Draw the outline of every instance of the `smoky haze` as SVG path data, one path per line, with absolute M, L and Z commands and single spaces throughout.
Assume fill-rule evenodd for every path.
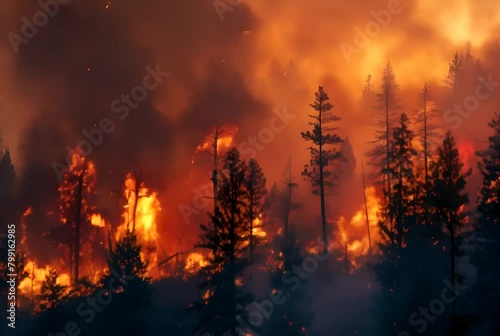
M 98 208 L 109 211 L 106 215 L 115 226 L 120 223 L 120 198 L 116 195 L 128 171 L 140 171 L 147 185 L 159 192 L 163 210 L 159 227 L 168 253 L 175 253 L 177 247 L 168 243 L 182 235 L 183 246 L 192 246 L 198 239 L 198 224 L 208 221 L 205 208 L 187 224 L 179 211 L 179 204 L 192 204 L 193 189 L 210 182 L 211 171 L 210 160 L 193 152 L 215 125 L 230 124 L 239 127 L 233 144 L 238 145 L 269 125 L 275 110 L 285 108 L 295 118 L 256 154 L 268 180 L 268 189 L 275 182 L 280 183 L 288 158 L 292 156 L 292 173 L 299 185 L 298 198 L 304 206 L 292 214 L 293 219 L 311 240 L 319 234 L 318 199 L 310 196 L 310 185 L 303 182 L 300 172 L 310 158 L 299 132 L 306 130 L 314 94 L 320 84 L 324 87 L 342 120 L 338 124 L 340 137 L 349 139 L 356 165 L 351 167 L 353 188 L 340 184 L 329 197 L 329 214 L 335 222 L 342 215 L 349 220 L 362 206 L 361 164 L 372 137 L 374 102 L 362 102 L 361 94 L 367 75 L 371 73 L 375 92 L 379 90 L 383 67 L 391 60 L 400 87 L 399 95 L 405 111 L 412 116 L 417 107 L 417 94 L 426 82 L 430 84 L 439 110 L 438 119 L 442 130 L 450 130 L 453 124 L 443 119 L 444 112 L 452 107 L 449 90 L 444 83 L 453 54 L 465 52 L 469 40 L 475 62 L 474 71 L 463 78 L 463 89 L 457 99 L 462 102 L 479 84 L 478 75 L 500 82 L 500 10 L 497 2 L 486 0 L 406 1 L 335 2 L 328 0 L 300 1 L 243 1 L 220 19 L 211 0 L 186 1 L 132 0 L 108 1 L 70 1 L 26 44 L 21 44 L 16 54 L 7 36 L 10 32 L 21 34 L 23 16 L 31 19 L 40 8 L 37 1 L 1 0 L 0 31 L 3 37 L 0 43 L 0 128 L 5 146 L 11 150 L 18 175 L 16 211 L 20 214 L 30 205 L 35 211 L 30 220 L 33 243 L 49 228 L 58 224 L 57 217 L 45 215 L 56 210 L 58 179 L 52 167 L 54 160 L 65 164 L 66 146 L 74 147 L 83 139 L 82 130 L 91 130 L 104 118 L 111 119 L 115 128 L 88 157 L 96 162 L 98 173 Z M 463 155 L 469 166 L 476 169 L 473 152 L 485 146 L 487 125 L 500 103 L 500 93 L 495 91 L 454 130 Z M 147 67 L 158 66 L 170 75 L 122 121 L 112 110 L 111 103 L 142 83 Z M 367 37 L 366 46 L 360 46 L 358 32 L 364 32 L 366 25 L 392 5 L 399 9 L 387 18 L 387 24 Z M 474 191 L 479 181 L 476 175 L 471 177 L 470 191 Z M 341 45 L 357 48 L 347 57 Z M 43 248 L 43 243 L 34 243 L 34 250 Z M 320 324 L 327 324 L 326 319 L 319 317 Z

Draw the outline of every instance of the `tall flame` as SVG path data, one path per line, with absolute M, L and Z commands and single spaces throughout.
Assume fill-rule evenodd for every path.
M 128 174 L 125 184 L 125 188 L 124 195 L 127 202 L 124 207 L 124 211 L 122 215 L 123 222 L 118 228 L 116 234 L 117 241 L 126 235 L 127 231 L 132 232 L 135 228 L 134 232 L 137 236 L 138 241 L 142 246 L 141 258 L 149 262 L 148 270 L 149 276 L 153 278 L 157 278 L 152 272 L 153 267 L 158 263 L 158 252 L 160 248 L 159 237 L 157 229 L 157 219 L 158 213 L 162 210 L 161 205 L 156 192 L 152 192 L 142 184 L 136 189 L 136 180 L 132 174 Z M 134 209 L 136 205 L 135 218 L 134 224 Z M 138 196 L 133 191 L 139 190 Z
M 377 197 L 375 187 L 369 187 L 366 189 L 368 218 L 368 225 L 367 225 L 365 206 L 363 205 L 347 223 L 345 217 L 341 216 L 337 222 L 338 230 L 338 236 L 332 243 L 331 249 L 332 248 L 340 250 L 344 250 L 346 244 L 349 257 L 353 258 L 366 255 L 370 252 L 370 240 L 371 240 L 372 251 L 376 249 L 376 245 L 380 240 L 380 238 L 377 221 L 377 216 L 381 208 L 381 200 Z M 368 236 L 368 226 L 369 224 L 370 234 L 370 239 Z

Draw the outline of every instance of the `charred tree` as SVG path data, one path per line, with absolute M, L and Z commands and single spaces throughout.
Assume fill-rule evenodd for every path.
M 79 278 L 79 273 L 80 251 L 80 236 L 82 213 L 83 191 L 83 185 L 84 181 L 85 169 L 79 175 L 78 181 L 76 199 L 75 227 L 75 284 L 78 284 Z
M 362 162 L 362 178 L 363 186 L 364 204 L 366 221 L 367 227 L 367 231 L 369 247 L 369 254 L 371 257 L 372 253 L 372 246 L 371 239 L 370 224 L 369 220 L 368 207 L 366 193 L 365 173 L 364 172 L 364 165 Z
M 64 173 L 62 182 L 59 186 L 59 206 L 61 222 L 65 225 L 65 232 L 64 243 L 67 244 L 69 253 L 69 265 L 71 282 L 76 284 L 78 280 L 78 271 L 81 265 L 80 254 L 83 238 L 91 235 L 91 229 L 89 224 L 91 214 L 95 207 L 92 203 L 96 190 L 96 175 L 95 166 L 92 161 L 88 161 L 76 152 L 72 156 L 72 163 Z

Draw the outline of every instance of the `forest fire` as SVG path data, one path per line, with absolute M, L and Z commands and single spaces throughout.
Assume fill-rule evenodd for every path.
M 128 232 L 137 234 L 138 241 L 143 247 L 141 254 L 142 259 L 148 261 L 148 265 L 149 277 L 158 278 L 157 272 L 153 272 L 153 268 L 158 264 L 158 253 L 160 249 L 160 238 L 157 229 L 157 217 L 162 208 L 156 192 L 152 191 L 144 185 L 138 177 L 130 173 L 127 177 L 124 183 L 125 186 L 124 195 L 126 202 L 122 216 L 123 222 L 117 229 L 115 237 L 117 241 L 124 237 Z
M 368 187 L 366 190 L 368 220 L 366 217 L 366 210 L 364 204 L 348 222 L 342 215 L 338 222 L 338 233 L 336 238 L 333 242 L 333 247 L 343 252 L 347 246 L 348 257 L 354 258 L 367 255 L 377 251 L 377 244 L 380 240 L 378 221 L 381 209 L 381 199 L 377 196 L 375 187 Z M 369 222 L 369 231 L 368 229 Z
M 214 149 L 214 141 L 218 142 L 217 143 L 217 150 L 221 151 L 229 149 L 233 145 L 233 141 L 238 132 L 238 127 L 232 125 L 227 124 L 216 128 L 208 135 L 204 139 L 203 143 L 197 146 L 195 153 L 199 153 L 206 152 L 212 153 Z
M 0 292 L 2 296 L 0 335 L 10 335 L 11 327 L 18 335 L 128 335 L 223 336 L 290 335 L 500 335 L 500 249 L 500 114 L 500 8 L 495 0 L 416 1 L 398 0 L 353 1 L 198 1 L 39 1 L 12 1 L 0 11 L 0 29 L 7 38 L 0 46 L 0 98 L 0 273 Z
M 20 282 L 19 286 L 19 290 L 21 294 L 25 296 L 26 298 L 35 299 L 41 294 L 41 288 L 42 284 L 46 279 L 53 267 L 48 265 L 44 267 L 40 267 L 36 262 L 32 260 L 28 260 L 24 268 L 24 272 L 29 275 L 24 280 Z M 63 286 L 66 286 L 66 293 L 68 293 L 70 289 L 70 278 L 69 274 L 65 273 L 61 273 L 58 278 L 58 282 Z

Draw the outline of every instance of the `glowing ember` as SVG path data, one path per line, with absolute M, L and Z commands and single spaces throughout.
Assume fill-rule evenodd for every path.
M 252 232 L 254 236 L 262 239 L 266 238 L 267 234 L 263 229 L 262 220 L 260 215 L 259 217 L 255 219 L 253 225 Z
M 186 260 L 186 265 L 184 269 L 185 271 L 190 273 L 194 273 L 198 272 L 201 268 L 207 266 L 209 263 L 201 253 L 194 252 L 194 253 L 189 254 Z
M 93 214 L 91 217 L 91 223 L 93 226 L 100 227 L 105 227 L 105 221 L 100 214 Z

